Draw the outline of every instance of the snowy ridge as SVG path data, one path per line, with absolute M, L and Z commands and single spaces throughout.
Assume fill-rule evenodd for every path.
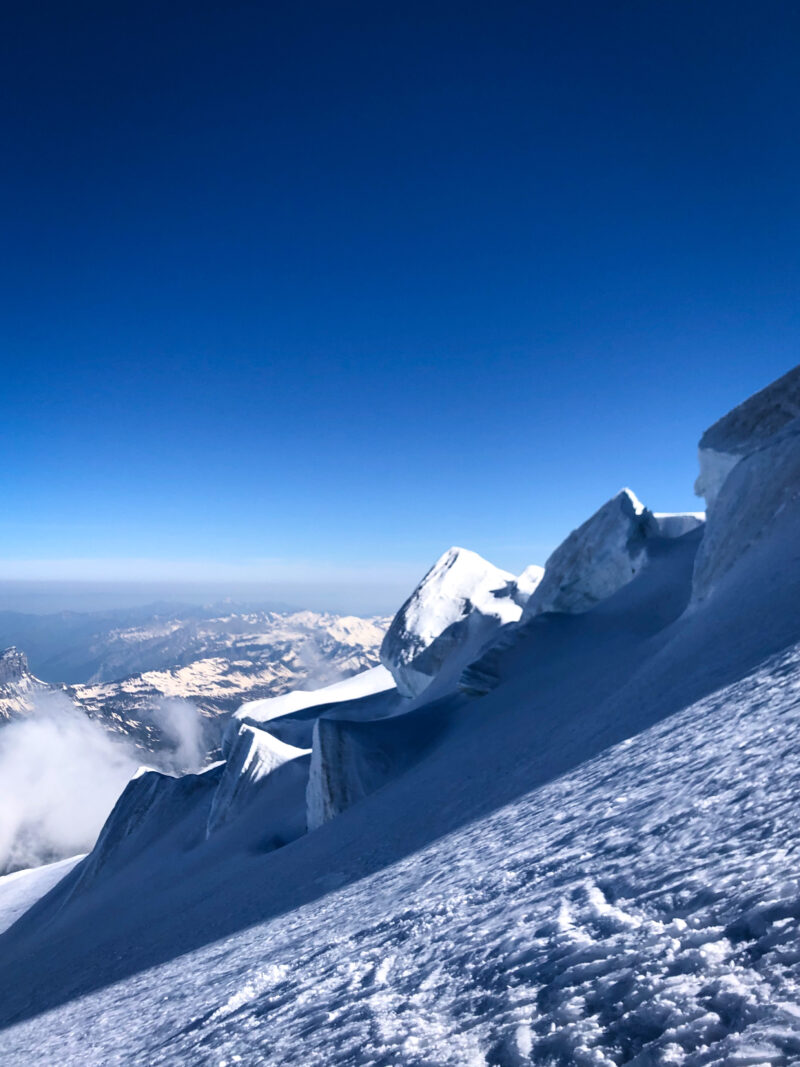
M 293 781 L 301 794 L 307 780 L 309 751 L 285 744 L 264 731 L 241 723 L 234 740 L 230 743 L 222 775 L 212 799 L 207 826 L 207 836 L 240 814 L 243 809 L 254 802 L 262 792 L 268 778 L 272 788 L 284 781 L 288 789 Z M 279 813 L 290 828 L 283 831 L 281 841 L 285 842 L 305 832 L 305 820 L 301 818 L 292 819 L 291 808 L 300 806 L 286 803 L 286 797 L 279 797 L 285 810 Z
M 234 715 L 235 719 L 246 723 L 262 724 L 298 711 L 323 705 L 331 705 L 386 691 L 394 687 L 393 677 L 385 667 L 381 665 L 322 688 L 308 691 L 295 690 L 280 696 L 244 703 Z
M 329 701 L 330 690 L 265 709 L 262 723 L 239 720 L 226 745 L 227 764 L 180 780 L 145 773 L 127 787 L 94 852 L 15 925 L 0 941 L 0 1058 L 16 1063 L 109 1063 L 123 1038 L 133 1064 L 256 1062 L 324 1067 L 331 1063 L 573 1067 L 723 1067 L 800 1062 L 800 903 L 795 817 L 800 796 L 800 423 L 788 419 L 736 461 L 707 518 L 652 514 L 627 490 L 607 503 L 552 554 L 521 621 L 496 619 L 478 647 L 470 621 L 498 599 L 513 605 L 517 580 L 469 557 L 441 568 L 401 609 L 392 652 L 425 682 L 413 700 L 367 678 Z M 285 748 L 301 735 L 313 734 L 312 757 Z M 213 834 L 205 833 L 216 794 L 221 816 Z M 283 829 L 306 815 L 312 834 Z M 416 661 L 430 651 L 436 667 L 426 674 Z

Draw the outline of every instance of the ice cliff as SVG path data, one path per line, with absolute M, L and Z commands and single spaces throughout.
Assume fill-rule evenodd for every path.
M 705 498 L 708 510 L 712 508 L 728 475 L 743 458 L 762 446 L 770 438 L 789 423 L 800 416 L 800 366 L 794 368 L 778 379 L 734 408 L 711 426 L 702 436 L 698 446 L 699 474 L 695 484 L 695 494 Z

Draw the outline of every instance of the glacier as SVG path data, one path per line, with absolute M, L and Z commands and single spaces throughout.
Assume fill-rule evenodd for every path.
M 800 1063 L 800 884 L 795 822 L 800 790 L 800 427 L 793 415 L 793 374 L 737 408 L 722 443 L 737 457 L 701 515 L 649 512 L 628 489 L 614 496 L 523 581 L 462 549 L 446 552 L 405 603 L 388 632 L 384 667 L 336 686 L 243 708 L 226 733 L 224 762 L 179 779 L 144 771 L 128 785 L 92 853 L 39 898 L 0 938 L 0 1060 L 21 1065 L 47 1063 L 389 1065 L 716 1067 Z

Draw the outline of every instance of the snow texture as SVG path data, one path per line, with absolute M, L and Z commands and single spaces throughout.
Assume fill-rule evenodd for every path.
M 453 547 L 443 554 L 425 576 L 394 618 L 381 647 L 381 663 L 392 673 L 399 692 L 406 697 L 418 697 L 446 665 L 452 672 L 457 664 L 464 667 L 492 637 L 500 626 L 518 621 L 521 613 L 514 596 L 517 587 L 514 576 L 494 566 L 475 553 L 461 548 Z M 527 575 L 526 584 L 531 584 L 531 576 Z

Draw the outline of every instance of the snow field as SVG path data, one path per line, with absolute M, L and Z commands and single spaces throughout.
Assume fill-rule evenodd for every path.
M 285 917 L 246 931 L 3 1033 L 0 1052 L 13 1063 L 48 1063 L 60 1050 L 65 1062 L 163 1064 L 176 1062 L 388 1065 L 453 1064 L 636 1065 L 786 1065 L 800 1061 L 799 843 L 795 831 L 800 788 L 800 646 L 755 673 L 518 801 L 381 872 Z M 781 774 L 775 775 L 776 737 L 781 749 Z M 84 1044 L 87 1015 L 92 1019 L 90 1048 Z

